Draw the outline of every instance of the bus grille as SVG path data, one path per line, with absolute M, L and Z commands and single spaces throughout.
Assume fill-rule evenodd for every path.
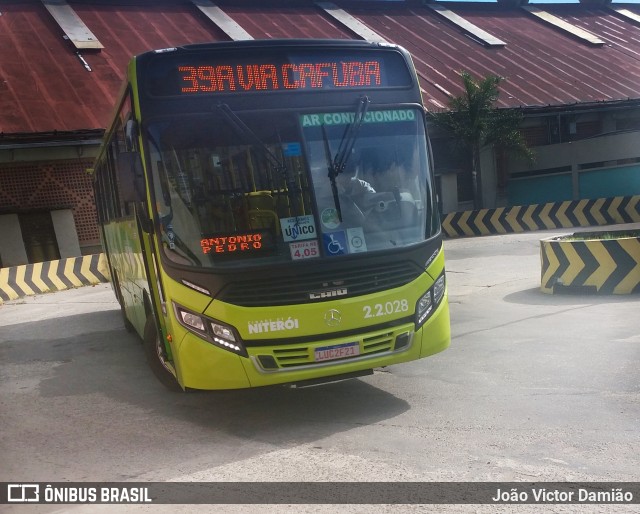
M 302 366 L 314 364 L 314 355 L 313 348 L 303 345 L 284 348 L 273 349 L 273 356 L 278 368 L 293 368 L 297 366 Z M 360 345 L 360 357 L 365 356 L 370 356 L 379 353 L 392 351 L 394 342 L 394 334 L 391 332 L 368 337 L 363 339 Z M 262 355 L 257 358 L 262 362 Z
M 253 280 L 232 282 L 220 292 L 218 299 L 227 303 L 242 306 L 271 306 L 307 303 L 332 300 L 337 297 L 311 298 L 310 293 L 334 289 L 347 290 L 346 294 L 339 294 L 343 298 L 370 294 L 402 286 L 416 279 L 424 271 L 410 261 L 401 261 L 377 266 L 355 267 L 329 272 L 325 271 L 309 272 L 301 276 L 292 277 L 288 276 L 267 277 Z

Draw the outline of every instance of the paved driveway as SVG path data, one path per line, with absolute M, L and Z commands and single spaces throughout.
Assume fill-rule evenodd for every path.
M 0 309 L 0 481 L 263 481 L 640 481 L 640 297 L 551 296 L 540 293 L 539 239 L 550 234 L 538 233 L 455 240 L 445 242 L 453 332 L 451 349 L 428 359 L 383 369 L 368 378 L 307 389 L 271 389 L 222 393 L 168 394 L 146 368 L 142 349 L 136 338 L 125 331 L 109 284 L 7 302 Z M 350 507 L 347 512 L 398 511 L 398 507 Z M 291 507 L 291 512 L 335 512 L 335 507 Z M 496 506 L 480 506 L 473 511 L 496 512 Z M 447 506 L 447 510 L 467 512 L 469 506 Z M 227 506 L 225 512 L 248 512 L 239 506 Z M 595 507 L 595 512 L 610 512 L 617 507 Z M 51 506 L 41 511 L 68 510 Z M 282 511 L 275 505 L 263 511 Z

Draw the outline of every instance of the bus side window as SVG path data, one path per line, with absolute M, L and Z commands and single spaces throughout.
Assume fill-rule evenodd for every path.
M 123 152 L 132 151 L 137 151 L 137 141 L 135 137 L 128 137 L 126 132 L 127 122 L 131 119 L 132 113 L 130 96 L 127 95 L 119 111 L 116 127 L 111 141 L 110 156 L 112 163 L 112 181 L 117 192 L 115 208 L 118 217 L 127 216 L 132 216 L 134 212 L 133 202 L 125 202 L 120 193 L 120 188 L 117 182 L 116 164 L 118 161 L 118 155 Z
M 95 177 L 95 197 L 96 209 L 99 223 L 104 224 L 108 219 L 105 202 L 106 198 L 106 192 L 104 186 L 105 162 L 103 157 L 96 165 L 94 169 Z

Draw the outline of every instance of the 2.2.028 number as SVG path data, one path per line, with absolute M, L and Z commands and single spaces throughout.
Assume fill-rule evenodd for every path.
M 367 305 L 363 306 L 364 319 L 390 315 L 396 313 L 407 312 L 409 309 L 408 302 L 405 298 L 401 300 L 397 300 L 371 305 Z

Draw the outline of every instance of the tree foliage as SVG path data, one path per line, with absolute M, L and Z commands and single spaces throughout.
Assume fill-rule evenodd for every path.
M 499 94 L 499 86 L 503 78 L 493 75 L 477 80 L 464 70 L 461 74 L 463 86 L 463 92 L 460 96 L 452 98 L 449 103 L 449 110 L 432 113 L 432 119 L 439 126 L 451 133 L 455 140 L 468 149 L 471 155 L 471 169 L 474 192 L 474 207 L 482 208 L 480 153 L 485 146 L 492 145 L 499 149 L 518 155 L 529 160 L 533 160 L 533 152 L 527 146 L 519 129 L 523 117 L 520 111 L 512 109 L 499 109 L 495 107 Z

